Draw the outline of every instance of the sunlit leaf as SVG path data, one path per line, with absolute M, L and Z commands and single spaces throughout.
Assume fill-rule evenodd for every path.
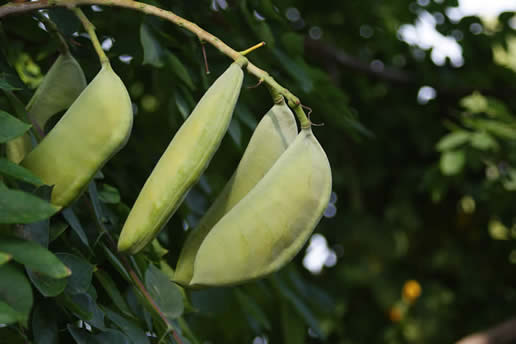
M 4 143 L 8 141 L 21 135 L 31 128 L 31 125 L 23 122 L 4 111 L 0 110 L 0 143 Z
M 23 240 L 11 237 L 0 237 L 0 251 L 12 255 L 14 261 L 25 265 L 26 267 L 52 278 L 63 278 L 68 276 L 71 274 L 71 270 L 64 265 L 53 253 L 35 242 Z
M 0 308 L 4 304 L 3 308 L 6 312 L 5 316 L 9 322 L 14 322 L 15 312 L 16 312 L 16 321 L 26 322 L 33 304 L 33 300 L 32 291 L 28 280 L 20 269 L 9 263 L 0 266 Z M 3 313 L 1 310 L 0 314 Z

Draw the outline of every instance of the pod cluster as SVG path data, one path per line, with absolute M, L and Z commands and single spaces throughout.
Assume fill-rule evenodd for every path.
M 318 223 L 329 200 L 331 189 L 331 169 L 326 155 L 309 127 L 298 132 L 295 117 L 283 100 L 271 108 L 259 122 L 234 173 L 195 229 L 190 232 L 180 254 L 174 277 L 177 283 L 189 287 L 231 285 L 262 277 L 281 268 L 295 256 L 305 243 Z M 50 202 L 64 208 L 79 197 L 98 170 L 126 143 L 130 135 L 133 119 L 131 102 L 125 86 L 106 61 L 95 78 L 87 85 L 80 66 L 70 55 L 63 55 L 57 59 L 27 107 L 29 116 L 35 127 L 44 132 L 46 121 L 57 112 L 69 108 L 50 132 L 33 149 L 30 137 L 22 137 L 9 143 L 7 151 L 10 159 L 29 169 L 47 184 L 53 186 Z M 212 84 L 175 135 L 143 186 L 123 226 L 118 242 L 118 251 L 135 255 L 152 241 L 179 207 L 190 189 L 198 180 L 207 167 L 228 129 L 240 93 L 247 59 L 241 58 L 235 62 Z

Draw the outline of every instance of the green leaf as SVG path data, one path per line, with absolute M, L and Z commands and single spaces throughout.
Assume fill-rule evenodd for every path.
M 52 8 L 46 10 L 50 18 L 56 25 L 61 33 L 65 34 L 67 36 L 72 36 L 73 33 L 79 31 L 81 28 L 81 24 L 77 17 L 74 14 L 74 13 L 66 8 Z
M 266 330 L 271 330 L 271 325 L 265 314 L 256 302 L 251 298 L 240 290 L 236 289 L 235 292 L 238 300 L 242 309 L 246 313 L 255 320 Z
M 313 313 L 297 295 L 280 279 L 279 274 L 274 274 L 271 280 L 273 283 L 274 287 L 278 290 L 280 294 L 293 308 L 304 320 L 307 325 L 320 337 L 324 339 L 326 337 L 322 331 L 318 321 Z
M 39 344 L 54 344 L 59 342 L 58 337 L 58 326 L 56 317 L 54 311 L 48 311 L 54 308 L 56 304 L 46 301 L 41 301 L 35 308 L 32 314 L 32 330 L 34 339 L 34 343 Z
M 494 150 L 494 151 L 498 150 L 499 146 L 497 142 L 489 133 L 485 132 L 475 132 L 471 137 L 470 141 L 472 146 L 473 147 L 477 149 L 485 151 L 488 150 Z
M 465 153 L 462 149 L 457 151 L 447 151 L 442 153 L 440 163 L 440 168 L 443 174 L 448 176 L 455 175 L 461 172 L 466 162 Z
M 2 236 L 0 239 L 0 251 L 13 255 L 13 260 L 25 265 L 26 267 L 45 275 L 54 278 L 63 278 L 69 276 L 71 272 L 53 253 L 35 242 L 23 240 L 16 238 Z
M 5 264 L 0 266 L 0 301 L 4 302 L 16 312 L 18 313 L 17 320 L 26 323 L 33 303 L 33 297 L 30 284 L 23 272 L 18 269 L 12 264 Z
M 240 147 L 241 145 L 241 127 L 239 122 L 233 117 L 231 121 L 228 129 L 230 136 L 237 146 Z
M 99 198 L 103 203 L 110 204 L 117 204 L 121 202 L 120 194 L 117 188 L 107 184 L 103 184 L 101 189 L 98 193 Z
M 142 23 L 140 27 L 140 39 L 142 47 L 144 52 L 143 65 L 148 64 L 159 68 L 164 66 L 163 58 L 163 50 L 159 42 L 153 35 L 147 25 Z
M 23 122 L 4 111 L 0 110 L 0 143 L 4 143 L 13 139 L 23 134 L 31 128 L 31 125 Z
M 479 92 L 475 92 L 470 95 L 466 97 L 463 98 L 460 102 L 461 105 L 469 111 L 473 113 L 479 113 L 484 112 L 486 111 L 488 107 L 488 103 L 486 97 L 482 96 Z
M 304 66 L 299 59 L 294 59 L 284 53 L 278 49 L 274 49 L 273 54 L 278 60 L 282 66 L 286 71 L 296 82 L 302 90 L 306 93 L 310 93 L 313 89 L 313 81 L 309 76 Z
M 73 211 L 72 208 L 68 207 L 70 208 L 65 208 L 62 212 L 63 216 L 68 223 L 72 229 L 78 236 L 82 243 L 88 247 L 89 247 L 89 244 L 88 239 L 85 232 L 81 225 L 79 220 Z
M 16 190 L 4 189 L 0 194 L 0 223 L 4 223 L 25 224 L 40 221 L 48 218 L 58 212 L 60 208 L 40 198 L 25 192 Z
M 180 290 L 177 285 L 169 280 L 167 276 L 162 273 L 159 269 L 152 264 L 150 264 L 145 274 L 145 285 L 154 300 L 168 320 L 172 321 L 177 318 L 183 313 L 184 307 Z
M 509 168 L 505 177 L 503 181 L 503 185 L 506 190 L 511 191 L 516 191 L 516 169 L 512 168 Z
M 0 73 L 0 88 L 1 90 L 10 91 L 19 90 L 23 89 L 23 84 L 19 81 L 17 77 L 13 76 L 12 74 L 4 73 Z
M 12 255 L 2 252 L 0 252 L 0 266 L 6 263 L 11 260 L 12 256 Z
M 50 227 L 49 232 L 49 242 L 52 242 L 58 238 L 69 226 L 69 224 L 63 221 L 53 221 L 53 222 Z
M 103 250 L 106 254 L 106 258 L 109 260 L 112 265 L 128 282 L 132 282 L 132 280 L 129 275 L 129 274 L 123 265 L 120 261 L 116 256 L 117 255 L 113 254 L 109 248 L 103 244 L 102 245 Z
M 6 303 L 2 301 L 0 301 L 0 324 L 9 324 L 14 323 L 18 321 L 19 315 L 15 310 Z
M 464 131 L 456 131 L 448 134 L 441 138 L 437 144 L 437 150 L 442 152 L 448 150 L 452 150 L 465 143 L 470 139 L 471 133 Z
M 92 296 L 86 293 L 76 294 L 72 295 L 65 292 L 57 298 L 63 305 L 77 317 L 82 320 L 85 321 L 92 326 L 98 329 L 103 330 L 106 328 L 104 322 L 104 315 L 103 311 L 99 308 Z
M 184 97 L 179 90 L 175 90 L 177 91 L 175 93 L 174 91 L 175 103 L 180 113 L 185 121 L 189 114 L 190 114 L 192 109 L 190 107 L 188 103 Z
M 102 270 L 97 270 L 94 274 L 104 289 L 108 294 L 115 305 L 120 311 L 129 316 L 131 316 L 131 312 L 129 308 L 115 283 L 108 273 L 107 273 Z
M 65 289 L 67 285 L 67 278 L 60 278 L 58 279 L 49 277 L 39 273 L 27 268 L 26 271 L 32 283 L 44 297 L 54 297 L 61 294 Z
M 77 294 L 82 293 L 86 293 L 91 284 L 93 272 L 93 266 L 89 262 L 82 258 L 68 253 L 56 253 L 57 257 L 73 272 L 67 279 L 68 283 L 66 287 L 66 292 L 72 294 Z
M 69 332 L 72 336 L 77 344 L 107 344 L 105 343 L 114 344 L 132 344 L 129 340 L 124 334 L 119 331 L 112 329 L 107 329 L 97 334 L 93 334 L 83 329 L 78 328 L 67 323 L 67 328 Z
M 8 160 L 4 158 L 0 158 L 0 174 L 14 178 L 34 185 L 36 186 L 40 186 L 44 184 L 39 177 L 33 175 L 31 171 L 26 169 L 23 167 Z
M 306 341 L 306 336 L 307 330 L 303 320 L 299 315 L 292 307 L 292 306 L 283 300 L 281 303 L 281 321 L 283 336 L 283 340 L 284 344 L 304 344 Z
M 182 61 L 169 51 L 167 51 L 165 56 L 166 56 L 167 65 L 170 69 L 179 79 L 181 81 L 191 90 L 195 90 L 196 88 L 185 66 Z
M 28 240 L 37 242 L 43 247 L 47 248 L 49 243 L 49 226 L 50 222 L 49 219 L 47 219 L 33 223 L 24 225 L 19 232 L 21 237 Z
M 95 215 L 99 224 L 101 224 L 101 229 L 103 229 L 103 225 L 107 220 L 104 214 L 104 213 L 101 202 L 100 202 L 99 198 L 95 181 L 92 180 L 88 185 L 88 191 Z
M 150 343 L 150 342 L 144 330 L 139 327 L 138 323 L 132 320 L 127 319 L 121 316 L 117 313 L 107 308 L 103 308 L 104 311 L 107 317 L 128 336 L 130 340 L 133 344 L 146 344 Z

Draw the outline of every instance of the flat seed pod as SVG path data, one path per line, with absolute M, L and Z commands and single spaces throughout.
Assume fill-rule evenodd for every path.
M 79 64 L 71 54 L 62 54 L 56 60 L 45 76 L 42 82 L 27 105 L 28 116 L 37 128 L 43 129 L 50 118 L 59 112 L 67 109 L 77 98 L 87 85 L 84 74 Z M 32 150 L 32 144 L 29 134 L 25 134 L 13 140 L 9 141 L 6 145 L 7 158 L 16 163 L 22 161 L 26 154 Z
M 71 54 L 64 54 L 59 56 L 48 72 L 27 106 L 28 114 L 31 119 L 43 130 L 47 122 L 51 117 L 59 112 L 67 109 L 88 85 L 81 67 Z
M 286 104 L 282 102 L 273 106 L 264 116 L 255 129 L 247 147 L 234 173 L 205 215 L 201 219 L 198 226 L 189 234 L 182 249 L 177 265 L 174 277 L 175 281 L 184 285 L 189 283 L 193 275 L 194 260 L 201 243 L 214 225 L 230 210 L 259 182 L 280 156 L 295 139 L 298 132 L 294 116 Z
M 331 172 L 329 163 L 325 153 L 309 128 L 303 130 L 280 158 L 254 188 L 213 227 L 202 243 L 196 255 L 194 266 L 194 273 L 190 286 L 217 286 L 235 284 L 261 277 L 279 269 L 291 260 L 302 247 L 319 221 L 328 203 L 331 191 Z
M 118 246 L 119 252 L 127 251 L 132 254 L 137 253 L 155 237 L 181 204 L 190 189 L 198 180 L 218 148 L 222 139 L 228 128 L 240 91 L 243 79 L 242 66 L 244 59 L 232 64 L 211 86 L 200 100 L 190 115 L 175 135 L 144 185 L 133 206 L 120 235 Z
M 97 75 L 71 106 L 51 131 L 25 158 L 21 164 L 43 180 L 47 185 L 55 185 L 51 195 L 51 203 L 64 207 L 78 197 L 96 173 L 109 159 L 113 155 L 124 146 L 129 137 L 133 121 L 132 106 L 127 90 L 122 82 L 112 69 L 109 63 L 105 63 Z

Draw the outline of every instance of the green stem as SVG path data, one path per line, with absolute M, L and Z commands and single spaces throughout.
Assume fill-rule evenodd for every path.
M 12 14 L 21 13 L 45 8 L 61 6 L 71 8 L 81 5 L 90 5 L 113 6 L 128 8 L 159 17 L 169 21 L 195 34 L 199 39 L 212 45 L 224 54 L 236 61 L 243 55 L 229 46 L 217 37 L 210 33 L 204 30 L 196 24 L 181 17 L 170 11 L 165 10 L 149 4 L 131 0 L 40 0 L 31 2 L 13 2 L 0 6 L 0 18 Z M 301 107 L 299 98 L 278 83 L 265 71 L 250 62 L 246 66 L 248 72 L 256 77 L 285 97 L 289 104 L 294 110 L 302 126 L 307 126 L 310 122 Z
M 95 28 L 94 26 L 85 15 L 81 9 L 77 7 L 73 7 L 72 9 L 78 18 L 81 22 L 91 39 L 92 43 L 102 65 L 110 62 L 104 51 L 101 45 L 95 32 Z
M 167 328 L 167 333 L 171 333 L 175 341 L 179 344 L 183 344 L 183 343 L 164 314 L 154 300 L 148 291 L 129 261 L 125 255 L 117 254 L 120 261 L 124 267 L 128 272 L 133 283 L 143 296 L 154 311 L 159 317 L 163 322 Z M 115 241 L 109 232 L 105 227 L 103 223 L 100 221 L 95 213 L 93 206 L 89 202 L 90 210 L 93 212 L 101 231 L 106 239 L 108 245 L 115 254 L 117 250 Z

